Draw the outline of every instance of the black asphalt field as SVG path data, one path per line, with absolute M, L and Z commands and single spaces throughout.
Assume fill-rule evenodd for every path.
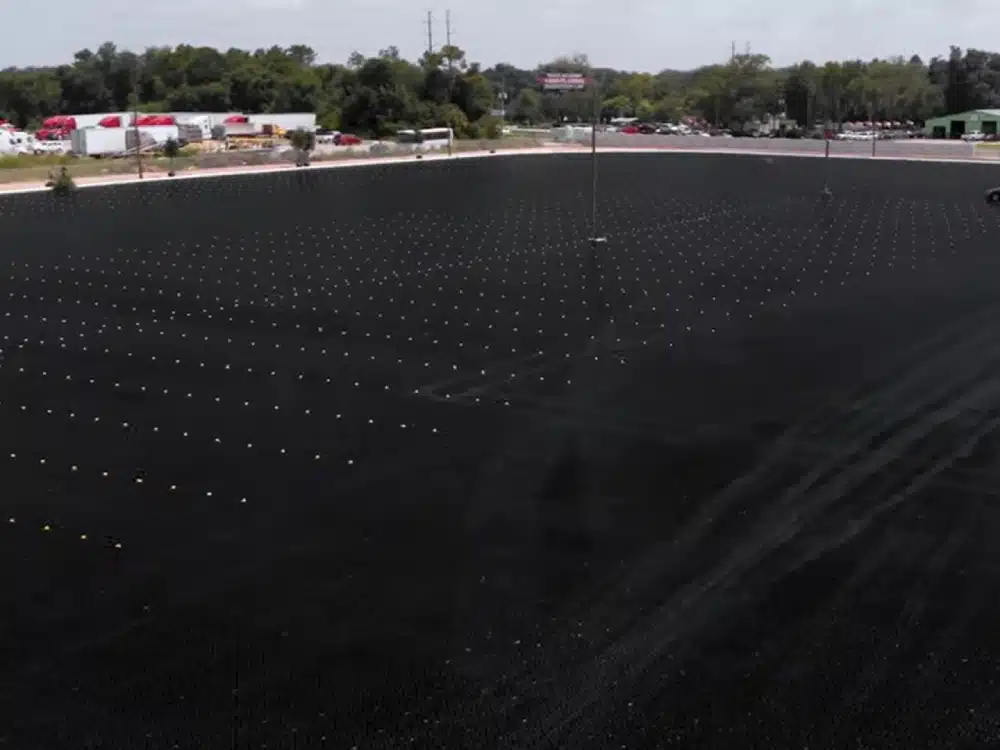
M 590 158 L 584 155 L 455 160 L 89 189 L 61 201 L 48 193 L 0 198 L 0 748 L 18 750 L 541 748 L 983 748 L 1000 738 L 1000 213 L 982 199 L 1000 175 L 994 166 L 739 156 L 626 154 L 601 157 L 600 229 L 607 243 L 588 245 Z

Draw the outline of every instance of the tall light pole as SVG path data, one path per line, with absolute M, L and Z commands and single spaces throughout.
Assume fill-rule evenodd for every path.
M 590 229 L 589 241 L 592 246 L 605 242 L 606 238 L 598 235 L 597 205 L 598 177 L 597 146 L 597 129 L 599 124 L 601 107 L 600 88 L 592 68 L 588 68 L 587 74 L 552 72 L 539 75 L 538 81 L 544 91 L 567 92 L 565 91 L 584 92 L 588 85 L 592 87 L 593 95 L 593 108 L 591 142 L 592 167 L 591 171 L 592 183 Z
M 598 184 L 597 135 L 597 131 L 600 120 L 601 105 L 600 88 L 595 73 L 591 69 L 591 84 L 593 91 L 593 116 L 591 145 L 592 167 L 592 183 L 591 230 L 590 241 L 593 246 L 605 242 L 607 238 L 598 235 L 598 219 L 597 206 Z
M 595 79 L 592 78 L 592 86 L 594 90 L 593 115 L 591 145 L 592 150 L 591 154 L 592 158 L 592 186 L 591 227 L 591 234 L 590 238 L 592 243 L 598 243 L 597 216 L 597 200 L 598 178 L 597 149 L 597 132 L 600 110 L 598 88 Z
M 139 116 L 139 95 L 138 91 L 139 73 L 139 68 L 137 64 L 133 78 L 133 90 L 132 94 L 133 100 L 133 121 L 132 126 L 135 139 L 135 147 L 137 166 L 137 172 L 139 180 L 144 178 L 143 165 L 141 155 L 141 144 L 140 133 L 138 124 Z

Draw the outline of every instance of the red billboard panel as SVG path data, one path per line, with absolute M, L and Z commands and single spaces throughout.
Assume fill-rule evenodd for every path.
M 577 73 L 545 73 L 538 76 L 537 82 L 544 90 L 559 91 L 583 90 L 590 81 L 584 75 Z

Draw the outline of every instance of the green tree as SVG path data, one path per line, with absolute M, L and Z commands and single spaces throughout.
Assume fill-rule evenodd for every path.
M 594 92 L 539 92 L 535 77 L 542 71 L 587 73 L 599 79 L 602 116 L 635 115 L 654 120 L 672 120 L 691 114 L 726 126 L 784 113 L 802 124 L 866 119 L 921 120 L 940 114 L 976 108 L 1000 108 L 1000 53 L 954 47 L 926 63 L 918 57 L 875 60 L 804 61 L 785 68 L 773 67 L 765 55 L 747 54 L 695 70 L 624 71 L 593 67 L 585 54 L 565 54 L 529 70 L 505 62 L 483 68 L 462 48 L 447 45 L 408 62 L 395 46 L 386 45 L 372 58 L 355 51 L 345 64 L 320 62 L 313 48 L 300 44 L 247 50 L 185 45 L 129 51 L 107 41 L 93 50 L 83 49 L 61 66 L 0 70 L 0 113 L 22 127 L 54 114 L 114 112 L 128 108 L 134 90 L 138 97 L 138 109 L 149 112 L 180 110 L 265 112 L 314 111 L 323 125 L 366 135 L 387 135 L 402 127 L 430 127 L 458 123 L 456 134 L 481 133 L 496 102 L 505 101 L 512 118 L 519 122 L 588 121 L 593 114 Z
M 538 92 L 530 88 L 523 88 L 517 95 L 511 108 L 513 119 L 524 124 L 532 124 L 540 121 L 543 113 L 541 97 Z
M 309 166 L 309 154 L 315 147 L 315 133 L 302 129 L 297 129 L 292 131 L 288 135 L 288 139 L 290 144 L 295 151 L 296 161 L 296 166 Z
M 163 152 L 168 161 L 168 176 L 175 177 L 174 165 L 174 161 L 178 155 L 180 150 L 180 146 L 177 140 L 170 138 L 164 144 Z

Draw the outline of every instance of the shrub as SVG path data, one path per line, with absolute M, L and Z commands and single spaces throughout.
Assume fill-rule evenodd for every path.
M 297 129 L 292 131 L 288 135 L 288 140 L 294 148 L 300 151 L 307 152 L 311 151 L 315 148 L 316 138 L 315 133 L 302 129 Z
M 288 133 L 288 139 L 295 152 L 296 159 L 295 162 L 298 167 L 309 166 L 309 152 L 315 148 L 316 144 L 316 133 L 302 129 L 297 129 Z
M 55 194 L 61 196 L 65 196 L 70 194 L 76 190 L 76 184 L 66 168 L 62 167 L 47 183 Z
M 17 169 L 44 166 L 52 166 L 72 163 L 74 159 L 73 155 L 55 154 L 19 154 L 17 155 L 4 155 L 0 156 L 0 169 Z
M 503 124 L 500 119 L 492 116 L 486 116 L 477 121 L 480 133 L 479 137 L 491 139 L 497 139 L 501 137 L 503 132 Z
M 180 152 L 180 145 L 176 139 L 168 138 L 164 145 L 163 152 L 169 161 L 169 170 L 168 175 L 172 177 L 175 173 L 173 166 L 174 160 Z

